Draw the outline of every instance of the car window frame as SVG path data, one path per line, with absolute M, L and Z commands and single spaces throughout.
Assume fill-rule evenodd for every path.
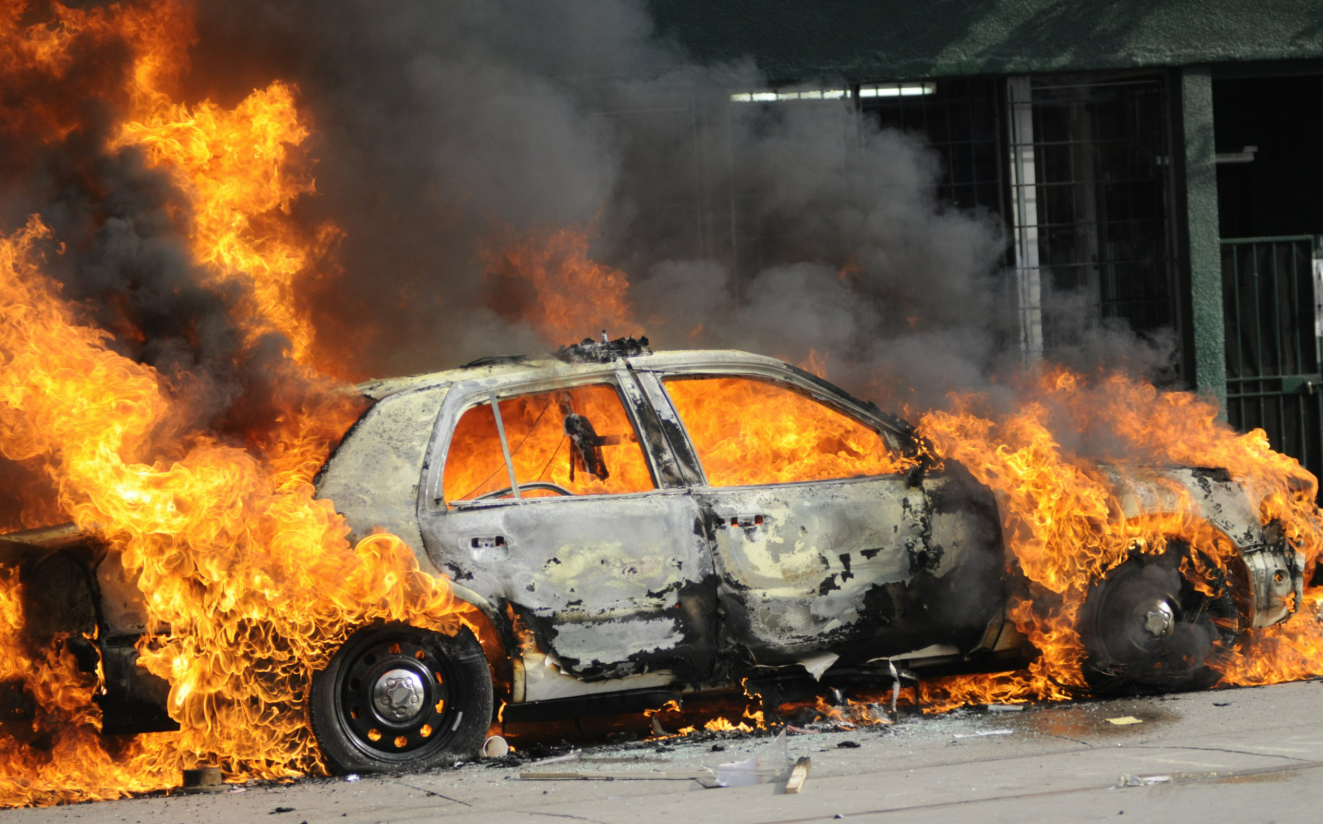
M 791 370 L 744 365 L 733 367 L 724 365 L 696 363 L 663 369 L 648 370 L 638 369 L 640 376 L 646 373 L 651 380 L 641 382 L 650 401 L 655 407 L 661 402 L 665 403 L 685 442 L 683 448 L 692 464 L 689 470 L 697 476 L 697 487 L 715 490 L 734 490 L 797 486 L 811 484 L 865 482 L 880 479 L 903 477 L 903 472 L 874 475 L 854 475 L 836 478 L 724 486 L 715 486 L 709 481 L 705 467 L 683 418 L 666 388 L 666 379 L 739 378 L 785 385 L 874 431 L 895 455 L 904 455 L 903 436 L 884 420 L 843 396 L 824 391 L 824 386 L 835 388 L 820 379 L 821 385 L 804 379 Z
M 500 380 L 478 380 L 468 385 L 456 383 L 443 402 L 435 423 L 422 492 L 425 511 L 436 513 L 467 511 L 495 506 L 541 504 L 590 499 L 621 499 L 665 491 L 670 486 L 662 481 L 664 473 L 640 419 L 644 411 L 638 407 L 645 402 L 629 370 L 613 364 L 611 368 L 581 372 L 570 375 L 560 374 L 518 381 Z M 487 500 L 447 501 L 444 497 L 444 469 L 454 431 L 463 415 L 480 406 L 522 396 L 564 389 L 572 389 L 590 385 L 608 385 L 614 389 L 630 424 L 654 485 L 652 489 L 623 493 L 602 493 L 566 496 L 496 498 Z M 502 444 L 507 476 L 513 476 L 514 471 L 507 442 Z

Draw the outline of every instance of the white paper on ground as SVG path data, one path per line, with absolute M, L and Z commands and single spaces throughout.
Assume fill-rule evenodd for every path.
M 970 733 L 961 733 L 953 734 L 953 738 L 958 740 L 962 739 L 1009 735 L 1014 731 L 1007 729 L 995 730 Z
M 737 787 L 748 786 L 775 781 L 794 765 L 789 756 L 785 730 L 783 729 L 768 747 L 753 757 L 746 760 L 719 765 L 714 771 L 717 785 L 723 787 Z

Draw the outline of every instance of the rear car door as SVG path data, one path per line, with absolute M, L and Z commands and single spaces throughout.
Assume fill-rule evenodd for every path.
M 442 569 L 504 610 L 508 606 L 533 632 L 540 651 L 550 652 L 563 670 L 584 679 L 618 678 L 645 673 L 674 673 L 679 680 L 696 681 L 708 674 L 713 659 L 715 598 L 710 550 L 701 534 L 698 505 L 653 451 L 653 443 L 665 443 L 633 380 L 622 368 L 591 376 L 492 388 L 453 389 L 440 413 L 421 524 L 427 550 Z
M 717 571 L 723 643 L 746 648 L 758 663 L 786 663 L 824 649 L 856 650 L 865 656 L 902 652 L 932 643 L 928 622 L 917 611 L 909 583 L 928 561 L 929 510 L 922 486 L 905 473 L 915 464 L 899 455 L 894 437 L 858 418 L 788 370 L 783 376 L 721 373 L 656 374 L 643 378 L 646 391 L 675 415 L 703 476 L 693 491 L 705 513 Z

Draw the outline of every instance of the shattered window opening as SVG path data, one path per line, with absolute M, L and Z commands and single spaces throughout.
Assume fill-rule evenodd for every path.
M 456 424 L 444 467 L 443 490 L 462 490 L 462 494 L 445 496 L 448 503 L 485 499 L 530 499 L 576 495 L 624 494 L 651 490 L 656 488 L 637 434 L 616 388 L 607 384 L 595 384 L 506 398 L 499 401 L 499 424 L 504 428 L 510 461 L 507 465 L 495 415 L 485 414 L 487 402 L 466 409 Z
M 711 486 L 722 487 L 804 482 L 892 474 L 904 469 L 905 460 L 892 451 L 882 435 L 873 428 L 791 386 L 771 381 L 740 377 L 708 376 L 667 378 L 663 381 Z

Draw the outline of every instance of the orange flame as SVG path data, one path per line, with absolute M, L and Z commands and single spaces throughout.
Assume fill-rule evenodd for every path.
M 297 283 L 338 237 L 339 229 L 324 225 L 310 238 L 302 237 L 289 221 L 283 219 L 296 197 L 316 191 L 312 178 L 291 173 L 291 151 L 307 138 L 309 130 L 296 113 L 293 88 L 279 81 L 254 92 L 229 112 L 206 100 L 192 108 L 173 103 L 149 84 L 149 75 L 137 78 L 135 117 L 123 125 L 111 148 L 142 146 L 152 164 L 168 169 L 193 206 L 193 246 L 196 259 L 210 268 L 217 280 L 243 279 L 253 287 L 247 312 L 256 320 L 248 331 L 254 335 L 273 329 L 290 338 L 292 358 L 304 364 L 311 361 L 314 335 L 310 320 L 298 311 Z
M 820 353 L 817 349 L 811 348 L 807 357 L 802 361 L 797 364 L 799 368 L 811 373 L 822 379 L 827 379 L 827 363 L 829 358 L 829 354 L 825 352 Z
M 0 806 L 115 797 L 175 785 L 181 767 L 217 764 L 231 777 L 285 778 L 324 769 L 304 717 L 309 680 L 351 631 L 375 620 L 398 620 L 452 634 L 464 623 L 467 606 L 454 602 L 448 584 L 419 570 L 413 552 L 393 536 L 378 533 L 350 546 L 347 527 L 328 502 L 312 500 L 311 475 L 361 406 L 355 394 L 315 371 L 311 325 L 299 309 L 294 290 L 334 239 L 335 229 L 323 227 L 305 236 L 285 216 L 294 198 L 312 191 L 312 179 L 297 173 L 290 152 L 308 133 L 294 106 L 293 89 L 278 83 L 256 92 L 230 112 L 205 101 L 189 109 L 169 101 L 162 89 L 179 69 L 193 36 L 191 6 L 173 2 L 76 10 L 52 3 L 50 22 L 26 23 L 26 2 L 0 4 L 0 77 L 60 80 L 85 49 L 120 43 L 134 56 L 123 86 L 89 90 L 119 101 L 126 118 L 108 153 L 135 144 L 173 178 L 180 194 L 175 207 L 188 216 L 195 259 L 220 283 L 242 281 L 251 291 L 247 325 L 251 341 L 271 330 L 290 339 L 291 404 L 278 430 L 237 446 L 182 427 L 188 416 L 154 371 L 112 351 L 108 333 L 83 325 L 40 268 L 50 232 L 35 215 L 23 230 L 0 240 L 0 454 L 44 469 L 57 488 L 59 505 L 85 531 L 97 533 L 116 550 L 143 593 L 152 631 L 139 643 L 140 665 L 170 682 L 168 711 L 182 726 L 178 733 L 142 736 L 111 754 L 98 736 L 97 678 L 80 673 L 62 638 L 46 649 L 28 649 L 19 638 L 25 622 L 17 573 L 0 565 L 0 683 L 20 684 L 19 694 L 33 705 L 32 740 L 0 748 Z M 33 130 L 49 141 L 80 127 L 77 109 L 43 101 L 23 120 L 0 128 Z
M 586 227 L 534 230 L 517 237 L 506 231 L 499 243 L 489 246 L 482 254 L 489 281 L 496 283 L 500 308 L 527 321 L 552 346 L 564 345 L 605 330 L 614 337 L 641 333 L 628 298 L 628 278 L 624 272 L 595 262 L 588 255 L 591 225 Z M 522 299 L 514 297 L 520 285 L 532 290 Z
M 99 532 L 123 554 L 125 568 L 137 576 L 154 629 L 140 645 L 142 666 L 171 682 L 169 710 L 182 727 L 180 734 L 143 738 L 111 769 L 109 757 L 89 735 L 91 683 L 61 694 L 77 694 L 87 710 L 57 729 L 60 743 L 46 759 L 25 748 L 8 751 L 0 775 L 27 777 L 0 797 L 7 804 L 110 796 L 174 783 L 177 770 L 198 761 L 217 762 L 232 776 L 286 777 L 321 769 L 302 709 L 310 676 L 353 629 L 374 620 L 402 620 L 453 633 L 462 619 L 446 584 L 419 571 L 412 551 L 390 535 L 373 535 L 352 548 L 344 539 L 348 529 L 327 502 L 312 501 L 310 486 L 279 492 L 271 469 L 245 452 L 195 433 L 180 460 L 142 464 L 154 426 L 174 413 L 153 372 L 106 349 L 104 333 L 78 325 L 35 266 L 33 245 L 48 232 L 35 218 L 22 233 L 0 242 L 0 350 L 6 358 L 0 384 L 0 448 L 7 457 L 47 459 L 63 500 L 82 529 Z M 75 683 L 66 668 L 36 675 L 36 687 Z M 81 772 L 89 763 L 106 766 L 94 776 Z M 4 602 L 17 603 L 10 576 Z
M 922 684 L 920 699 L 928 710 L 937 711 L 965 704 L 1031 700 L 1061 700 L 1081 695 L 1085 687 L 1081 671 L 1084 649 L 1075 627 L 1088 587 L 1135 550 L 1156 554 L 1177 537 L 1205 550 L 1217 565 L 1233 551 L 1226 538 L 1199 518 L 1187 492 L 1170 483 L 1164 492 L 1173 502 L 1167 514 L 1127 519 L 1108 479 L 1095 462 L 1070 455 L 1052 435 L 1053 415 L 1067 415 L 1071 424 L 1086 432 L 1093 422 L 1104 422 L 1117 435 L 1116 459 L 1136 464 L 1222 467 L 1262 503 L 1260 516 L 1264 524 L 1280 519 L 1292 545 L 1304 552 L 1312 572 L 1323 537 L 1323 518 L 1314 502 L 1317 482 L 1292 459 L 1271 451 L 1261 429 L 1241 436 L 1217 421 L 1217 407 L 1189 393 L 1157 391 L 1153 386 L 1114 374 L 1090 388 L 1079 376 L 1057 367 L 1043 371 L 1035 391 L 1039 399 L 1007 415 L 985 417 L 971 411 L 983 401 L 972 395 L 961 399 L 953 412 L 928 412 L 919 427 L 941 456 L 957 460 L 998 494 L 1010 555 L 1028 580 L 1029 591 L 1013 597 L 1008 614 L 1042 654 L 1026 671 L 992 676 L 961 676 Z M 1223 683 L 1264 683 L 1323 673 L 1323 643 L 1316 611 L 1305 610 L 1281 627 L 1250 634 L 1225 668 Z
M 914 458 L 891 451 L 873 430 L 806 396 L 775 384 L 738 378 L 672 379 L 665 384 L 704 466 L 710 484 L 724 486 L 816 480 L 900 472 L 914 465 Z

